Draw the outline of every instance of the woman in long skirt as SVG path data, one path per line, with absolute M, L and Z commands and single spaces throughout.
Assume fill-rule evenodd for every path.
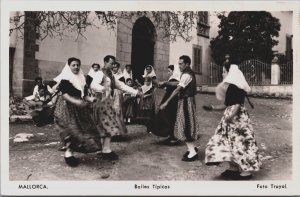
M 95 124 L 92 120 L 91 114 L 91 110 L 88 106 L 88 102 L 84 100 L 85 94 L 84 96 L 85 79 L 82 71 L 80 68 L 80 60 L 76 58 L 69 58 L 67 63 L 59 76 L 54 79 L 58 84 L 58 88 L 61 93 L 58 97 L 55 108 L 54 115 L 55 124 L 60 134 L 61 139 L 64 144 L 66 148 L 65 157 L 64 157 L 67 164 L 71 166 L 75 166 L 78 165 L 78 161 L 73 155 L 73 151 L 85 153 L 101 151 L 102 147 L 99 131 L 97 129 Z
M 168 137 L 165 141 L 166 144 L 170 145 L 174 145 L 178 144 L 179 141 L 174 137 L 174 126 L 175 124 L 177 111 L 178 97 L 174 97 L 168 104 L 168 106 L 164 109 L 163 110 L 159 110 L 153 119 L 152 119 L 149 130 L 153 133 L 158 136 L 164 137 Z M 176 88 L 180 80 L 181 73 L 178 65 L 168 65 L 168 70 L 171 75 L 168 80 L 169 81 L 161 82 L 159 84 L 159 88 L 165 88 L 166 92 L 163 97 L 161 101 L 161 104 L 165 102 L 171 95 Z
M 206 107 L 206 109 L 219 110 L 226 108 L 223 116 L 215 131 L 214 136 L 209 141 L 206 147 L 205 156 L 205 161 L 207 165 L 217 165 L 222 162 L 229 162 L 230 168 L 221 174 L 222 177 L 237 180 L 248 180 L 252 178 L 251 171 L 259 171 L 261 163 L 259 157 L 258 149 L 254 135 L 248 112 L 244 105 L 244 100 L 246 96 L 246 93 L 250 91 L 250 88 L 244 77 L 243 73 L 239 70 L 237 65 L 231 64 L 227 61 L 225 61 L 223 69 L 223 82 L 217 86 L 216 93 L 217 99 L 224 101 L 225 107 L 219 106 L 212 106 Z

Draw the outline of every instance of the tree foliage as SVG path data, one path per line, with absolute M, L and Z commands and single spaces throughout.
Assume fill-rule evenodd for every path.
M 217 37 L 212 39 L 210 43 L 212 52 L 212 57 L 217 64 L 221 65 L 224 60 L 225 55 L 228 54 L 230 55 L 230 59 L 235 63 L 239 63 L 245 60 L 254 58 L 259 59 L 263 61 L 270 62 L 274 56 L 272 49 L 279 42 L 274 38 L 279 36 L 279 32 L 281 26 L 278 19 L 272 16 L 271 13 L 263 11 L 237 11 L 233 12 L 229 12 L 228 16 L 222 15 L 217 16 L 220 20 L 218 35 Z
M 62 37 L 67 36 L 71 33 L 76 33 L 77 37 L 82 36 L 84 37 L 84 32 L 90 27 L 94 27 L 99 28 L 95 20 L 100 21 L 100 24 L 115 32 L 118 20 L 119 19 L 125 19 L 130 21 L 135 18 L 145 16 L 151 18 L 154 25 L 157 29 L 162 29 L 164 33 L 164 37 L 170 39 L 170 41 L 176 41 L 177 38 L 181 38 L 185 41 L 190 41 L 192 37 L 191 33 L 193 29 L 197 27 L 197 22 L 199 18 L 199 12 L 186 11 L 182 12 L 178 11 L 152 11 L 148 12 L 144 11 L 130 12 L 125 12 L 121 11 L 117 12 L 111 11 L 95 11 L 94 14 L 95 17 L 91 17 L 91 11 L 36 11 L 34 12 L 30 12 L 35 14 L 35 18 L 34 22 L 37 34 L 40 39 L 44 39 L 47 37 Z M 13 31 L 17 31 L 23 34 L 24 30 L 24 25 L 25 13 L 21 12 L 10 18 L 10 36 Z

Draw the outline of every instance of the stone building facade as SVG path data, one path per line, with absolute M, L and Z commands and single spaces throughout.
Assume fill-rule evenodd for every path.
M 137 17 L 129 19 L 118 18 L 116 31 L 109 30 L 98 21 L 94 19 L 95 25 L 100 28 L 87 28 L 84 37 L 80 37 L 76 39 L 76 35 L 71 34 L 66 37 L 60 38 L 52 38 L 48 37 L 44 40 L 40 40 L 35 32 L 33 23 L 35 16 L 35 12 L 25 12 L 24 38 L 20 38 L 19 32 L 14 32 L 10 37 L 10 93 L 16 96 L 26 96 L 32 93 L 35 77 L 40 76 L 46 80 L 50 80 L 59 74 L 69 57 L 77 57 L 81 59 L 82 64 L 82 68 L 85 74 L 89 71 L 90 67 L 93 63 L 99 63 L 103 66 L 103 58 L 107 55 L 114 55 L 123 68 L 127 64 L 133 65 L 134 74 L 138 79 L 143 73 L 144 67 L 149 64 L 153 65 L 160 80 L 167 80 L 167 66 L 171 64 L 177 64 L 179 56 L 184 55 L 190 56 L 192 60 L 192 67 L 196 72 L 197 85 L 201 86 L 205 78 L 209 75 L 210 64 L 212 61 L 210 47 L 210 40 L 217 35 L 219 20 L 215 12 L 200 12 L 200 20 L 196 23 L 203 28 L 194 28 L 191 33 L 192 37 L 191 42 L 186 42 L 179 37 L 175 42 L 170 42 L 168 38 L 165 38 L 163 30 L 155 27 L 153 23 L 153 18 L 144 17 Z M 280 32 L 279 43 L 274 49 L 280 53 L 286 53 L 286 39 L 292 37 L 292 12 L 271 12 L 274 16 L 279 18 L 283 28 Z M 18 12 L 12 12 L 11 16 L 18 14 Z M 90 17 L 96 17 L 91 11 Z
M 164 37 L 164 33 L 162 29 L 156 28 L 153 23 L 153 19 L 144 16 L 128 19 L 119 18 L 117 24 L 117 28 L 115 32 L 108 30 L 105 26 L 101 25 L 99 21 L 95 20 L 96 25 L 101 28 L 88 28 L 84 34 L 85 38 L 79 37 L 76 41 L 75 36 L 70 35 L 62 39 L 48 37 L 44 40 L 40 40 L 34 30 L 34 24 L 35 12 L 25 12 L 25 18 L 24 37 L 20 38 L 18 32 L 11 35 L 10 40 L 10 93 L 14 95 L 23 97 L 31 94 L 34 84 L 35 77 L 40 76 L 45 80 L 51 80 L 61 71 L 66 62 L 69 57 L 77 57 L 81 59 L 82 63 L 82 68 L 85 74 L 89 71 L 90 67 L 93 63 L 99 63 L 103 66 L 103 58 L 107 55 L 114 55 L 123 68 L 127 63 L 133 66 L 134 75 L 138 78 L 143 74 L 145 66 L 149 64 L 153 65 L 159 79 L 162 80 L 167 80 L 167 66 L 170 64 L 177 64 L 180 55 L 188 55 L 193 59 L 193 45 L 198 45 L 205 42 L 203 53 L 207 53 L 209 38 L 199 37 L 196 30 L 193 31 L 194 36 L 191 42 L 186 43 L 182 39 L 175 42 L 170 42 L 168 38 Z M 201 56 L 210 57 L 209 53 Z M 12 15 L 21 13 L 10 13 Z M 96 17 L 91 13 L 91 17 Z

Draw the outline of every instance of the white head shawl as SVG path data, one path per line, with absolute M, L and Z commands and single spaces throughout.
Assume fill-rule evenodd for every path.
M 70 82 L 75 88 L 81 91 L 81 97 L 83 97 L 84 93 L 84 87 L 86 83 L 85 81 L 85 77 L 81 68 L 80 69 L 78 73 L 79 74 L 74 74 L 71 70 L 71 69 L 67 62 L 65 65 L 65 66 L 62 71 L 58 76 L 54 78 L 54 82 L 55 80 L 58 84 L 62 81 L 60 80 L 66 80 Z
M 101 84 L 103 79 L 104 74 L 103 73 L 101 70 L 99 70 L 95 72 L 93 68 L 91 68 L 88 74 L 89 76 L 93 78 L 93 83 Z
M 122 70 L 119 68 L 118 67 L 118 71 L 115 75 L 112 71 L 114 77 L 116 77 L 114 78 L 118 80 L 124 76 Z M 124 77 L 124 78 L 125 78 L 126 77 Z
M 237 86 L 239 88 L 243 90 L 248 93 L 249 91 L 250 93 L 251 89 L 246 80 L 242 72 L 238 67 L 237 65 L 233 64 L 231 64 L 228 74 L 223 80 L 216 88 L 216 98 L 219 100 L 224 101 L 225 99 L 226 92 L 229 85 L 229 84 L 233 84 Z
M 152 80 L 149 86 L 145 85 L 145 84 L 141 86 L 142 92 L 144 94 L 152 88 Z
M 175 66 L 174 64 L 174 69 L 172 74 L 169 78 L 168 81 L 170 81 L 172 79 L 177 79 L 175 80 L 180 81 L 180 78 L 182 73 L 181 72 L 178 64 L 176 64 Z
M 130 73 L 127 72 L 126 68 L 124 68 L 123 72 L 123 76 L 125 79 L 125 81 L 129 78 L 133 79 L 132 73 L 132 69 Z
M 144 70 L 144 75 L 142 75 L 144 79 L 146 77 L 151 77 L 151 78 L 155 76 L 156 76 L 154 69 L 152 65 L 147 65 Z M 148 74 L 146 68 L 150 66 L 152 69 L 151 73 Z

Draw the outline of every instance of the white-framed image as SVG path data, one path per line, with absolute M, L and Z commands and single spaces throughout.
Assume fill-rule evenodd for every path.
M 10 196 L 19 195 L 47 196 L 82 195 L 242 195 L 299 195 L 299 142 L 299 99 L 298 80 L 300 15 L 298 2 L 288 1 L 121 1 L 65 1 L 3 0 L 1 5 L 1 194 Z

